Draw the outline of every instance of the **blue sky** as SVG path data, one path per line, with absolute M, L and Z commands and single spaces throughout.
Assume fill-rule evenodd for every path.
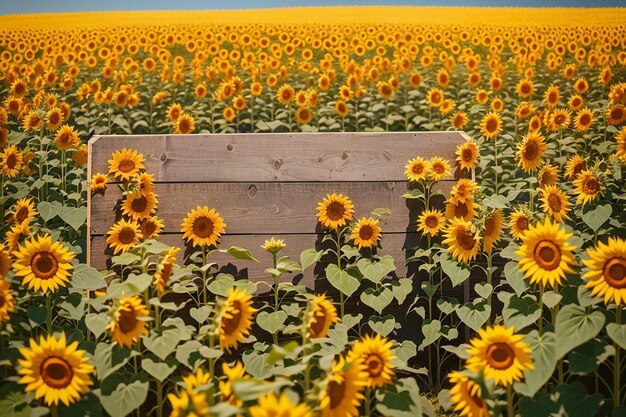
M 459 0 L 350 0 L 346 1 L 330 0 L 311 1 L 281 0 L 239 0 L 219 1 L 185 0 L 104 0 L 93 1 L 83 0 L 0 0 L 0 14 L 36 13 L 41 12 L 93 11 L 114 10 L 180 10 L 209 9 L 238 9 L 309 6 L 348 5 L 416 5 L 439 6 L 463 6 L 550 7 L 626 7 L 626 0 Z

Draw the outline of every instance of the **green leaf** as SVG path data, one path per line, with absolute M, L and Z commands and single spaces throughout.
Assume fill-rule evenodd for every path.
M 302 270 L 299 264 L 290 258 L 286 256 L 285 256 L 278 259 L 276 268 L 281 272 L 290 272 Z
M 366 288 L 361 294 L 360 298 L 363 303 L 372 308 L 380 314 L 381 314 L 385 307 L 389 305 L 393 299 L 392 293 L 388 288 L 382 287 L 376 290 L 372 288 Z
M 300 262 L 302 271 L 303 271 L 313 265 L 320 260 L 323 255 L 325 251 L 320 250 L 319 252 L 314 249 L 308 249 L 303 251 L 300 255 Z
M 615 343 L 623 349 L 626 349 L 626 324 L 619 325 L 616 323 L 609 323 L 606 327 L 607 334 Z
M 446 315 L 450 314 L 456 310 L 459 304 L 457 300 L 453 299 L 449 300 L 440 299 L 438 300 L 437 301 L 437 306 L 442 313 Z
M 392 214 L 391 210 L 388 208 L 376 208 L 370 213 L 373 215 L 379 216 L 379 217 L 383 215 L 388 215 Z
M 511 295 L 510 297 L 506 297 L 504 301 L 503 315 L 505 327 L 515 326 L 515 331 L 517 332 L 537 322 L 541 314 L 540 308 L 536 301 L 530 295 L 520 298 L 515 295 Z
M 485 299 L 488 299 L 489 295 L 491 294 L 493 290 L 493 286 L 491 284 L 485 283 L 476 283 L 474 287 L 474 289 L 478 295 Z
M 71 283 L 72 287 L 82 290 L 87 290 L 91 291 L 108 287 L 107 286 L 106 282 L 101 274 L 96 269 L 82 263 L 77 265 L 73 272 Z
M 143 368 L 146 372 L 159 381 L 162 382 L 176 369 L 176 366 L 163 362 L 156 362 L 149 358 L 144 358 L 141 362 L 142 370 Z
M 259 262 L 257 259 L 252 256 L 248 249 L 240 247 L 235 246 L 231 246 L 231 247 L 224 251 L 220 250 L 229 254 L 235 258 L 237 259 L 246 260 L 257 262 Z
M 56 216 L 60 214 L 64 207 L 58 202 L 53 202 L 41 201 L 37 206 L 37 210 L 41 218 L 46 222 L 47 222 Z
M 506 209 L 509 207 L 510 201 L 502 195 L 495 195 L 485 197 L 482 202 L 485 206 L 496 209 Z
M 98 314 L 94 313 L 90 313 L 85 316 L 85 323 L 87 327 L 94 335 L 96 339 L 103 334 L 106 328 L 110 321 L 110 319 L 107 314 L 103 313 Z
M 610 356 L 614 355 L 614 350 L 613 346 L 607 345 L 596 339 L 592 339 L 574 349 L 567 357 L 569 366 L 568 369 L 572 374 L 583 375 L 588 375 L 598 370 L 600 364 Z
M 448 257 L 441 260 L 441 266 L 443 271 L 450 279 L 454 287 L 462 283 L 468 279 L 470 275 L 470 270 L 466 268 L 461 267 L 457 262 L 452 260 Z
M 413 288 L 412 280 L 408 278 L 400 278 L 399 280 L 395 280 L 391 282 L 392 288 L 392 293 L 394 297 L 400 305 L 403 304 L 406 298 L 411 292 Z
M 109 396 L 100 395 L 100 399 L 102 404 L 105 409 L 111 416 L 122 417 L 126 416 L 139 407 L 145 402 L 149 389 L 149 382 L 144 382 L 137 380 L 127 385 L 122 383 L 118 385 L 113 393 Z
M 356 278 L 351 275 L 345 270 L 339 270 L 336 264 L 329 264 L 326 268 L 326 276 L 328 280 L 331 285 L 349 297 L 358 289 L 360 285 L 360 281 Z
M 548 291 L 543 294 L 543 298 L 544 305 L 551 309 L 555 307 L 558 303 L 559 304 L 562 299 L 562 295 L 553 291 Z
M 204 345 L 200 342 L 196 340 L 190 340 L 178 346 L 176 352 L 175 356 L 179 363 L 183 364 L 187 366 L 191 369 L 195 369 L 195 366 L 198 361 L 202 359 L 201 355 L 199 351 Z
M 426 347 L 433 343 L 441 337 L 441 322 L 438 320 L 433 320 L 433 321 L 422 324 L 422 332 L 424 337 L 421 343 L 418 348 L 421 351 Z
M 199 324 L 203 324 L 208 318 L 212 311 L 212 307 L 209 305 L 204 305 L 198 308 L 192 307 L 190 310 L 190 316 Z
M 558 314 L 555 327 L 558 353 L 558 358 L 561 358 L 576 347 L 579 346 L 597 335 L 601 330 L 605 322 L 605 316 L 599 311 L 595 311 L 587 314 L 586 310 L 576 305 L 568 304 L 561 309 Z
M 258 314 L 256 320 L 257 324 L 263 329 L 272 334 L 274 334 L 279 331 L 288 317 L 286 312 L 280 310 L 270 313 L 263 311 Z
M 396 269 L 393 257 L 387 255 L 382 257 L 379 261 L 373 262 L 369 259 L 365 258 L 361 258 L 357 263 L 357 267 L 364 277 L 373 282 L 378 283 L 391 272 Z
M 612 207 L 609 203 L 605 205 L 600 205 L 582 215 L 583 221 L 595 232 L 609 219 L 612 213 Z
M 564 407 L 568 417 L 582 417 L 595 416 L 599 410 L 602 397 L 598 394 L 589 395 L 581 382 L 576 382 L 572 384 L 565 384 L 558 386 L 556 390 L 559 393 L 558 402 Z
M 157 330 L 152 332 L 149 336 L 144 338 L 143 341 L 146 348 L 162 360 L 165 360 L 171 353 L 175 351 L 178 345 L 182 340 L 180 331 L 176 328 L 166 328 L 161 333 Z
M 456 312 L 460 320 L 469 327 L 475 331 L 478 332 L 481 327 L 487 322 L 491 312 L 491 307 L 484 301 L 480 301 L 475 304 L 467 303 L 459 307 Z
M 230 289 L 234 286 L 235 279 L 232 275 L 223 273 L 219 273 L 215 278 L 213 278 L 207 286 L 207 289 L 212 293 L 224 297 L 228 297 L 228 293 Z
M 400 361 L 402 365 L 406 366 L 409 360 L 417 355 L 417 347 L 413 341 L 406 340 L 401 343 L 397 344 L 393 351 L 397 361 Z
M 128 295 L 132 295 L 142 293 L 148 288 L 150 287 L 153 281 L 153 277 L 146 273 L 137 274 L 131 273 L 128 277 L 124 283 L 125 288 Z
M 519 411 L 522 417 L 550 417 L 557 414 L 560 408 L 558 404 L 550 398 L 549 394 L 543 393 L 537 393 L 533 398 L 525 397 L 521 397 L 519 404 Z
M 387 315 L 383 317 L 377 317 L 375 316 L 371 317 L 368 323 L 371 328 L 385 338 L 394 329 L 396 321 L 394 317 L 390 315 Z
M 516 391 L 528 397 L 534 396 L 549 379 L 553 373 L 558 359 L 557 354 L 556 337 L 554 333 L 550 332 L 546 332 L 540 336 L 537 330 L 533 330 L 526 336 L 525 340 L 529 345 L 532 350 L 533 365 L 533 369 L 524 371 L 524 382 L 516 383 L 514 386 Z
M 519 270 L 518 263 L 513 261 L 507 263 L 504 268 L 504 273 L 506 280 L 515 292 L 518 297 L 522 295 L 528 287 L 528 283 L 524 279 L 523 273 Z
M 269 377 L 271 373 L 273 366 L 270 366 L 267 362 L 267 358 L 269 357 L 269 353 L 260 353 L 256 351 L 250 351 L 242 354 L 242 360 L 244 364 L 247 373 L 248 373 L 255 378 L 261 379 L 265 379 Z
M 87 216 L 87 212 L 86 207 L 63 207 L 59 215 L 63 221 L 64 221 L 74 229 L 74 230 L 79 231 L 80 227 L 86 222 Z
M 110 344 L 106 343 L 98 343 L 95 349 L 93 359 L 96 369 L 97 377 L 100 382 L 123 366 L 134 356 L 138 354 L 137 352 L 124 348 L 119 347 L 117 343 Z

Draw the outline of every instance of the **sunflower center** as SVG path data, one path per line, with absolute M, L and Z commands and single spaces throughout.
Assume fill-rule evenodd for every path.
M 466 203 L 462 202 L 458 202 L 460 203 L 455 206 L 454 217 L 464 218 L 468 215 L 469 211 L 468 207 L 467 207 Z
M 523 217 L 519 217 L 516 222 L 517 228 L 520 230 L 527 230 L 529 225 L 528 223 L 528 219 L 526 217 L 522 216 Z
M 327 210 L 327 217 L 332 221 L 338 221 L 342 219 L 344 215 L 345 211 L 345 208 L 343 204 L 339 202 L 333 202 L 328 205 Z
M 363 225 L 359 230 L 359 236 L 361 240 L 370 240 L 374 234 L 374 232 L 373 228 L 369 225 Z
M 15 219 L 18 224 L 21 224 L 27 217 L 29 213 L 29 209 L 26 207 L 22 207 L 16 212 L 15 217 Z
M 615 120 L 620 120 L 623 118 L 624 114 L 624 113 L 621 108 L 617 107 L 613 109 L 613 110 L 611 113 L 611 117 Z
M 9 169 L 13 169 L 16 167 L 17 163 L 17 158 L 15 154 L 9 154 L 6 159 L 6 165 Z
M 121 310 L 118 321 L 118 325 L 121 332 L 125 334 L 129 333 L 135 329 L 138 321 L 135 315 L 133 310 L 129 311 L 125 310 Z
M 366 366 L 370 377 L 375 378 L 379 376 L 383 371 L 384 367 L 384 363 L 382 359 L 379 355 L 375 354 L 370 354 L 365 361 Z
M 337 408 L 342 402 L 344 398 L 346 388 L 345 385 L 345 381 L 339 382 L 333 380 L 328 383 L 327 393 L 330 398 L 330 408 L 333 409 Z
M 524 151 L 524 155 L 525 159 L 532 161 L 536 159 L 538 155 L 539 151 L 539 150 L 538 146 L 536 142 L 531 141 L 526 144 Z
M 6 303 L 5 297 L 1 294 L 0 295 L 0 308 L 4 307 L 4 306 Z
M 561 261 L 561 252 L 558 246 L 554 242 L 545 240 L 539 242 L 535 248 L 534 253 L 534 258 L 539 267 L 545 270 L 551 271 L 557 268 Z
M 586 126 L 590 124 L 591 120 L 591 119 L 590 115 L 585 113 L 586 114 L 581 115 L 580 119 L 579 120 L 579 124 L 582 126 Z
M 129 159 L 124 159 L 119 162 L 118 166 L 118 170 L 122 172 L 122 173 L 126 173 L 130 172 L 135 169 L 135 163 L 133 160 Z
M 61 389 L 69 386 L 73 378 L 73 371 L 71 365 L 64 359 L 56 357 L 47 357 L 41 365 L 40 370 L 40 374 L 45 384 L 50 387 L 57 389 Z
M 136 236 L 135 233 L 134 229 L 130 227 L 124 227 L 119 233 L 118 238 L 121 243 L 126 245 L 131 244 L 134 242 Z
M 142 197 L 133 200 L 131 204 L 131 209 L 132 207 L 133 212 L 139 213 L 143 213 L 147 208 L 148 204 L 147 198 L 143 195 L 140 196 Z
M 424 170 L 424 165 L 419 163 L 412 165 L 412 172 L 416 175 L 421 175 Z
M 554 122 L 555 124 L 560 126 L 561 125 L 565 122 L 565 115 L 561 114 L 557 114 L 554 118 Z
M 469 250 L 473 249 L 476 243 L 476 242 L 471 231 L 463 230 L 457 234 L 457 241 L 460 246 L 465 250 Z
M 553 104 L 557 102 L 557 94 L 554 92 L 550 92 L 550 94 L 548 96 L 548 102 L 549 104 Z
M 612 287 L 617 289 L 621 289 L 626 288 L 626 258 L 615 257 L 608 261 L 605 265 L 603 269 L 603 275 L 606 282 Z
M 156 223 L 155 223 L 151 221 L 147 221 L 142 224 L 142 231 L 144 235 L 144 237 L 149 237 L 153 235 L 156 232 L 157 228 Z
M 471 162 L 473 159 L 473 151 L 470 149 L 464 149 L 462 153 L 462 158 L 464 162 Z
M 470 390 L 468 389 L 469 392 L 474 392 L 470 394 L 470 397 L 474 403 L 475 403 L 478 408 L 483 408 L 484 404 L 484 402 L 480 395 L 480 390 Z
M 515 358 L 515 354 L 512 348 L 506 343 L 498 342 L 490 345 L 487 351 L 487 360 L 490 366 L 496 369 L 501 370 L 509 368 L 513 363 Z
M 42 279 L 49 279 L 55 276 L 58 269 L 58 262 L 56 258 L 51 253 L 43 251 L 44 252 L 37 252 L 33 257 L 31 261 L 31 268 L 36 277 Z
M 558 196 L 554 194 L 550 194 L 548 197 L 548 204 L 551 210 L 557 213 L 561 211 L 562 205 L 561 200 Z
M 582 163 L 578 163 L 574 166 L 573 171 L 575 177 L 584 169 L 585 165 Z
M 429 216 L 427 216 L 425 220 L 425 223 L 429 228 L 434 229 L 438 227 L 439 223 L 437 216 L 431 215 Z
M 197 236 L 201 238 L 206 238 L 210 237 L 213 232 L 214 228 L 213 222 L 207 217 L 198 217 L 194 222 L 192 227 L 193 233 Z
M 241 311 L 241 304 L 236 300 L 230 310 L 232 317 L 229 318 L 225 316 L 222 320 L 222 328 L 225 334 L 230 335 L 234 333 L 238 328 L 241 321 L 242 316 Z
M 494 232 L 496 227 L 496 223 L 494 219 L 491 217 L 485 221 L 485 236 L 491 236 Z
M 522 93 L 527 94 L 531 93 L 530 92 L 530 85 L 526 84 L 522 84 L 521 87 L 521 89 Z
M 433 164 L 432 168 L 434 172 L 441 175 L 442 174 L 445 172 L 445 168 L 443 164 L 439 163 L 434 163 L 436 164 Z
M 313 322 L 312 320 L 310 327 L 311 333 L 313 338 L 318 337 L 322 334 L 324 327 L 325 321 L 325 316 L 324 312 L 320 310 L 321 311 L 316 311 L 314 314 L 315 321 Z
M 497 130 L 498 126 L 498 122 L 497 119 L 493 118 L 490 118 L 486 123 L 486 128 L 487 132 L 492 133 L 493 133 Z
M 598 180 L 594 177 L 587 179 L 583 184 L 583 190 L 586 194 L 590 194 L 591 195 L 596 194 L 599 190 L 600 186 Z

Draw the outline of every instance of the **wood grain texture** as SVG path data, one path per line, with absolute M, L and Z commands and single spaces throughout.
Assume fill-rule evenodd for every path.
M 182 221 L 190 210 L 205 205 L 218 211 L 226 223 L 226 232 L 234 234 L 312 233 L 320 231 L 316 220 L 317 203 L 330 193 L 341 193 L 348 196 L 355 205 L 355 218 L 370 215 L 372 210 L 383 207 L 391 210 L 391 215 L 382 215 L 381 224 L 383 231 L 390 232 L 416 231 L 416 220 L 421 208 L 417 200 L 402 199 L 401 195 L 407 192 L 406 182 L 309 183 L 163 183 L 155 185 L 155 191 L 158 195 L 158 216 L 164 220 L 166 233 L 179 232 Z M 116 221 L 115 205 L 122 196 L 120 189 L 111 185 L 104 195 L 94 195 L 91 199 L 90 235 L 104 235 Z M 435 188 L 448 197 L 454 181 L 441 181 Z
M 136 149 L 146 157 L 146 170 L 159 181 L 183 182 L 194 181 L 226 182 L 247 181 L 400 181 L 404 180 L 404 166 L 409 159 L 419 155 L 427 159 L 437 155 L 446 158 L 454 164 L 456 146 L 468 139 L 464 132 L 388 132 L 366 133 L 300 133 L 278 134 L 180 135 L 148 135 L 96 136 L 89 141 L 89 150 L 91 158 L 91 172 L 107 172 L 109 160 L 113 152 L 125 148 Z
M 272 282 L 272 278 L 263 271 L 267 268 L 272 267 L 272 256 L 260 247 L 265 240 L 273 236 L 280 239 L 284 239 L 287 246 L 280 252 L 280 256 L 288 256 L 299 263 L 301 252 L 309 248 L 324 249 L 331 246 L 332 241 L 321 242 L 323 235 L 307 234 L 281 235 L 282 234 L 266 235 L 258 234 L 254 235 L 224 235 L 220 242 L 219 249 L 226 249 L 231 246 L 238 246 L 247 248 L 260 263 L 238 260 L 227 254 L 217 252 L 210 255 L 209 261 L 214 262 L 221 266 L 225 266 L 229 263 L 237 267 L 240 271 L 239 277 L 246 277 L 254 281 Z M 400 277 L 406 276 L 407 272 L 404 262 L 406 251 L 412 252 L 412 248 L 418 244 L 420 237 L 417 233 L 406 233 L 392 234 L 388 233 L 383 235 L 379 254 L 393 256 L 396 262 L 396 274 Z M 91 240 L 90 265 L 98 269 L 105 269 L 112 254 L 107 249 L 106 238 L 102 236 L 93 236 Z M 295 279 L 300 283 L 310 288 L 315 288 L 315 275 L 323 274 L 324 261 L 315 268 L 309 268 L 302 274 L 287 274 L 282 277 L 286 281 Z M 182 264 L 185 258 L 191 252 L 186 248 L 181 234 L 168 234 L 160 237 L 159 241 L 167 245 L 180 247 L 181 251 L 176 262 Z M 323 260 L 336 260 L 332 254 Z

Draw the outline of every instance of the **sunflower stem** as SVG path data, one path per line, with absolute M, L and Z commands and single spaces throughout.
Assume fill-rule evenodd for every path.
M 207 283 L 207 272 L 208 272 L 206 268 L 205 267 L 202 271 L 203 289 L 202 287 L 203 301 L 204 305 L 208 304 Z M 207 259 L 206 245 L 202 245 L 202 257 L 203 267 L 206 265 Z
M 539 335 L 543 334 L 542 333 L 543 325 L 543 311 L 544 305 L 543 301 L 544 287 L 540 284 L 539 302 L 539 306 L 540 314 L 537 322 Z
M 499 169 L 498 161 L 498 157 L 497 138 L 497 134 L 494 138 L 494 168 L 495 188 L 495 194 L 498 194 L 499 187 L 498 176 L 498 167 Z
M 47 333 L 49 336 L 52 332 L 52 295 L 51 293 L 47 293 L 45 297 L 46 305 L 46 310 L 47 312 L 46 317 Z
M 507 416 L 509 417 L 513 417 L 515 416 L 514 412 L 513 399 L 512 385 L 508 385 L 506 393 L 507 397 Z
M 342 271 L 341 264 L 341 231 L 338 227 L 337 232 L 337 264 L 340 275 Z M 344 308 L 345 301 L 345 297 L 343 291 L 339 290 L 340 296 L 340 319 L 343 320 L 345 307 Z
M 51 417 L 58 417 L 58 405 L 56 404 L 52 404 L 50 408 Z
M 487 283 L 492 289 L 492 252 L 490 252 L 487 257 Z M 490 314 L 487 323 L 489 325 L 491 325 L 491 321 L 492 303 L 492 295 L 493 291 L 491 291 L 487 299 L 487 302 L 490 309 Z
M 620 346 L 616 343 L 614 343 L 615 355 L 615 361 L 613 369 L 613 407 L 618 408 L 621 404 L 621 376 L 621 370 L 622 366 L 621 359 L 621 350 Z M 621 307 L 617 305 L 616 310 L 616 323 L 619 327 L 621 324 Z
M 371 388 L 368 387 L 366 390 L 365 407 L 365 416 L 370 417 L 371 415 L 371 401 L 372 395 Z
M 162 417 L 163 415 L 163 401 L 162 382 L 159 380 L 157 380 L 156 383 L 157 404 L 157 417 Z

